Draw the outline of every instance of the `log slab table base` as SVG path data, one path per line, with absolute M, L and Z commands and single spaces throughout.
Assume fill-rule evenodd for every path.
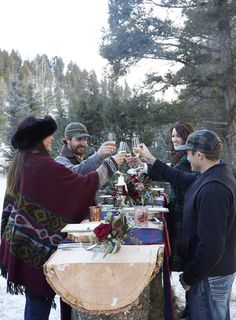
M 153 295 L 152 291 L 161 287 L 161 283 L 153 285 L 157 280 L 159 273 L 163 261 L 164 245 L 122 245 L 121 250 L 115 254 L 109 254 L 104 258 L 103 253 L 98 250 L 93 251 L 88 251 L 84 248 L 58 249 L 50 258 L 44 266 L 44 270 L 47 280 L 56 293 L 67 303 L 72 306 L 72 320 L 106 319 L 119 320 L 117 319 L 142 320 L 152 319 L 149 314 L 155 314 L 153 305 L 160 306 L 160 302 L 151 303 L 154 296 L 158 297 L 158 294 Z
M 164 310 L 163 302 L 163 298 L 162 281 L 161 272 L 159 272 L 146 288 L 143 291 L 137 301 L 128 311 L 124 312 L 115 313 L 108 315 L 104 314 L 100 314 L 96 315 L 89 312 L 84 312 L 76 308 L 72 308 L 72 313 L 71 320 L 163 320 L 163 308 Z

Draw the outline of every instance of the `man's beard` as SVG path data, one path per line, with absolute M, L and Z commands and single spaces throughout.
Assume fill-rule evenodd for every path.
M 85 155 L 85 147 L 75 147 L 77 148 L 73 147 L 72 146 L 71 151 L 77 156 L 81 156 Z

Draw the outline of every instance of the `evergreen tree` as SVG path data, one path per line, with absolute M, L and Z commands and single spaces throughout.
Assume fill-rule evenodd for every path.
M 58 127 L 57 131 L 55 132 L 54 137 L 55 141 L 53 145 L 53 155 L 56 156 L 59 154 L 61 147 L 61 141 L 64 136 L 64 129 L 67 124 L 68 108 L 68 100 L 65 93 L 65 89 L 66 79 L 64 74 L 64 70 L 65 66 L 62 59 L 59 57 L 54 57 L 50 62 L 53 77 L 52 96 L 52 111 L 56 121 L 57 121 Z
M 54 80 L 52 66 L 50 61 L 46 55 L 37 55 L 33 62 L 32 63 L 32 70 L 34 81 L 34 85 L 35 91 L 40 98 L 41 100 L 41 114 L 45 115 L 46 114 L 50 113 L 50 112 L 53 107 L 53 96 Z
M 100 83 L 94 71 L 89 72 L 85 70 L 81 71 L 76 64 L 70 63 L 64 72 L 65 67 L 61 58 L 55 57 L 50 61 L 46 55 L 38 56 L 32 61 L 25 60 L 23 64 L 20 56 L 16 53 L 7 54 L 6 52 L 0 52 L 0 86 L 0 102 L 3 109 L 1 122 L 4 141 L 10 146 L 10 139 L 19 121 L 31 114 L 38 116 L 44 116 L 49 113 L 55 118 L 58 124 L 58 129 L 54 136 L 53 155 L 58 155 L 60 148 L 60 142 L 64 134 L 64 128 L 69 122 L 80 121 L 86 125 L 92 137 L 90 140 L 91 152 L 93 152 L 106 140 L 105 135 L 108 131 L 115 131 L 118 141 L 127 139 L 129 143 L 133 132 L 137 133 L 143 141 L 150 145 L 160 125 L 163 121 L 168 123 L 168 112 L 169 104 L 161 103 L 153 98 L 151 94 L 131 91 L 126 83 L 124 88 L 117 83 L 116 79 L 106 76 Z M 177 113 L 173 109 L 172 115 Z
M 13 134 L 16 130 L 17 126 L 24 118 L 30 114 L 30 110 L 28 105 L 27 103 L 27 99 L 25 95 L 18 77 L 18 75 L 14 75 L 10 81 L 9 88 L 9 92 L 7 102 L 5 106 L 5 111 L 7 123 L 6 129 L 6 133 L 4 141 L 6 144 L 11 145 L 10 140 Z
M 109 60 L 113 68 L 114 73 L 118 76 L 125 74 L 130 67 L 141 61 L 157 59 L 174 63 L 180 67 L 171 71 L 167 69 L 164 75 L 154 71 L 147 76 L 146 83 L 155 87 L 157 83 L 161 89 L 165 90 L 172 86 L 176 88 L 183 88 L 180 97 L 182 106 L 186 105 L 196 113 L 201 113 L 206 120 L 214 125 L 225 123 L 223 136 L 235 137 L 236 127 L 235 101 L 236 97 L 234 83 L 236 74 L 235 63 L 235 43 L 233 39 L 236 29 L 235 21 L 236 7 L 236 2 L 231 0 L 200 1 L 196 0 L 162 0 L 158 1 L 138 0 L 110 0 L 109 5 L 109 28 L 105 34 L 101 48 L 102 55 Z M 228 147 L 233 145 L 232 140 L 227 140 Z M 231 149 L 232 156 L 236 151 Z M 178 12 L 173 15 L 173 11 Z

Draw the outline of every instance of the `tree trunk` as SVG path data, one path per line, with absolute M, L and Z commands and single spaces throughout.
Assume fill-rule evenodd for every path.
M 233 54 L 233 46 L 232 35 L 231 22 L 228 13 L 229 8 L 227 0 L 216 0 L 215 4 L 217 12 L 219 16 L 218 29 L 220 56 L 221 68 L 223 77 L 222 78 L 222 86 L 224 97 L 225 106 L 226 114 L 226 119 L 228 123 L 228 128 L 227 139 L 226 143 L 228 146 L 228 150 L 230 154 L 231 165 L 235 167 L 235 162 L 236 140 L 236 95 L 234 79 L 235 69 L 234 71 Z
M 126 312 L 122 312 L 114 314 L 109 315 L 99 314 L 98 315 L 87 312 L 83 312 L 77 309 L 72 308 L 72 320 L 159 320 L 163 319 L 163 298 L 162 281 L 161 277 L 162 273 L 160 271 L 146 288 L 145 288 L 140 296 L 139 300 L 137 305 L 132 306 L 131 309 Z

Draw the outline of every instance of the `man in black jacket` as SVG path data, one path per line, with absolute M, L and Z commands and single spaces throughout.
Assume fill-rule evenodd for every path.
M 186 262 L 184 272 L 180 274 L 180 281 L 183 287 L 187 292 L 189 300 L 189 311 L 191 320 L 226 320 L 230 319 L 229 305 L 232 285 L 235 276 L 236 266 L 236 182 L 232 173 L 225 163 L 220 161 L 223 145 L 220 139 L 214 132 L 207 130 L 198 130 L 189 135 L 185 145 L 178 146 L 178 150 L 186 150 L 193 171 L 199 173 L 188 173 L 169 167 L 161 161 L 155 159 L 144 144 L 140 145 L 141 154 L 145 160 L 153 164 L 148 166 L 148 175 L 154 180 L 162 179 L 186 190 L 183 217 L 181 252 Z

